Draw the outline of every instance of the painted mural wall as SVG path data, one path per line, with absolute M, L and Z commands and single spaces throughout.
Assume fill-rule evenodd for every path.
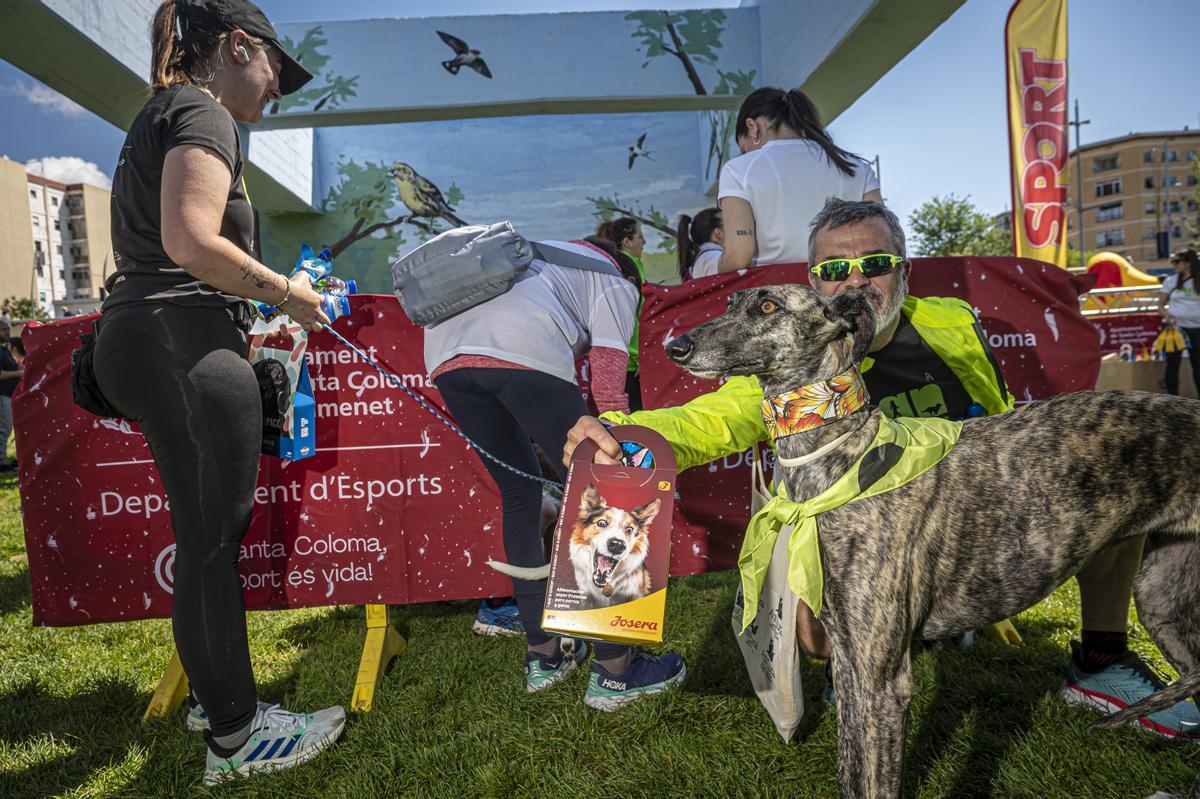
M 736 94 L 730 87 L 744 75 L 761 71 L 757 8 L 735 9 L 539 14 L 364 20 L 279 25 L 285 46 L 318 77 L 309 87 L 268 110 L 270 114 L 330 112 L 524 102 L 558 98 L 657 97 L 698 94 Z
M 650 252 L 673 252 L 672 232 L 679 213 L 692 213 L 715 202 L 697 155 L 705 130 L 704 114 L 688 113 L 514 117 L 318 130 L 315 137 L 318 160 L 314 169 L 322 215 L 277 215 L 263 219 L 263 247 L 269 263 L 279 268 L 292 261 L 301 241 L 333 248 L 340 272 L 358 278 L 370 291 L 390 293 L 389 260 L 412 249 L 435 232 L 461 224 L 488 223 L 507 219 L 530 238 L 570 239 L 592 234 L 600 219 L 622 213 L 642 218 Z
M 592 233 L 600 220 L 624 213 L 642 219 L 650 253 L 673 253 L 677 217 L 715 204 L 715 183 L 721 164 L 735 154 L 732 111 L 494 117 L 383 125 L 317 128 L 314 137 L 314 202 L 321 216 L 274 216 L 263 220 L 264 254 L 278 268 L 290 263 L 301 241 L 332 248 L 343 274 L 356 277 L 368 291 L 390 292 L 389 262 L 449 226 L 509 220 L 530 238 L 578 238 Z M 296 55 L 318 76 L 307 89 L 268 109 L 268 114 L 330 113 L 353 108 L 429 104 L 456 105 L 522 98 L 620 93 L 627 96 L 681 93 L 740 95 L 752 90 L 757 73 L 757 20 L 751 13 L 702 11 L 377 21 L 377 25 L 331 23 L 283 28 Z M 398 52 L 405 49 L 401 77 L 384 80 L 387 71 L 374 66 L 398 64 Z M 587 35 L 571 28 L 586 23 Z M 559 28 L 546 27 L 549 16 Z

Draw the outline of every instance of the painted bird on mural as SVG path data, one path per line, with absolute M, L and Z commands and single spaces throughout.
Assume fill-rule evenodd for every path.
M 459 227 L 467 225 L 451 208 L 436 185 L 418 174 L 410 165 L 400 162 L 394 162 L 387 173 L 396 184 L 401 200 L 414 216 L 432 219 L 443 218 Z
M 490 79 L 492 75 L 479 50 L 473 49 L 462 40 L 445 32 L 437 31 L 438 36 L 454 51 L 455 55 L 453 59 L 441 62 L 443 67 L 453 75 L 457 75 L 462 66 L 467 66 L 483 76 Z
M 654 159 L 649 156 L 652 151 L 645 150 L 643 147 L 647 134 L 643 133 L 637 140 L 636 143 L 628 148 L 629 153 L 628 168 L 631 170 L 637 158 L 641 156 L 653 161 Z

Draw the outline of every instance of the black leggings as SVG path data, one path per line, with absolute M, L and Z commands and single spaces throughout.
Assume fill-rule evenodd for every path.
M 1198 392 L 1200 392 L 1200 328 L 1184 328 L 1180 328 L 1190 344 L 1189 361 L 1191 368 L 1194 382 Z M 1179 395 L 1179 378 L 1182 355 L 1182 350 L 1172 353 L 1165 353 L 1166 365 L 1164 377 L 1165 384 L 1168 394 Z
M 569 429 L 588 412 L 576 385 L 541 372 L 501 368 L 469 368 L 447 372 L 434 381 L 453 417 L 465 433 L 495 457 L 532 475 L 541 473 L 531 439 L 549 456 L 561 478 L 566 475 L 560 459 Z M 500 490 L 503 513 L 503 542 L 507 561 L 515 566 L 536 567 L 546 563 L 539 523 L 542 496 L 540 484 L 507 471 L 484 458 L 483 463 Z M 532 581 L 514 579 L 514 593 L 529 645 L 537 646 L 552 639 L 540 627 L 546 591 L 546 580 Z M 623 656 L 630 648 L 621 644 L 595 643 L 596 656 L 604 660 Z
M 256 378 L 246 357 L 247 337 L 226 308 L 158 304 L 124 306 L 105 313 L 95 351 L 95 367 L 100 388 L 113 407 L 139 424 L 156 463 L 170 506 L 176 545 L 173 593 L 173 628 L 175 645 L 195 695 L 209 716 L 214 736 L 234 734 L 252 720 L 256 709 L 256 690 L 249 656 L 243 595 L 238 569 L 240 545 L 250 523 L 261 448 L 261 400 Z

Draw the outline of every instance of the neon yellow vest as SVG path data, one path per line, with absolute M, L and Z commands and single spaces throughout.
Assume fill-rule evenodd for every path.
M 917 298 L 910 295 L 905 298 L 902 311 L 924 341 L 958 378 L 971 399 L 984 407 L 989 416 L 1012 410 L 1014 404 L 1013 396 L 1006 389 L 1002 390 L 987 352 L 975 331 L 975 317 L 970 305 L 961 299 L 935 297 Z M 865 375 L 875 361 L 869 355 L 861 364 L 860 371 Z
M 602 418 L 615 424 L 643 424 L 664 435 L 675 452 L 680 472 L 742 451 L 769 439 L 759 411 L 763 397 L 760 383 L 756 377 L 732 377 L 716 391 L 699 396 L 680 406 L 624 414 L 616 411 L 602 414 Z M 972 400 L 982 405 L 990 415 L 1013 409 L 1013 397 L 1000 385 L 990 359 L 974 330 L 975 319 L 969 305 L 961 300 L 945 298 L 909 298 L 904 301 L 903 312 L 921 336 L 961 381 Z M 867 358 L 860 368 L 864 372 L 874 360 Z

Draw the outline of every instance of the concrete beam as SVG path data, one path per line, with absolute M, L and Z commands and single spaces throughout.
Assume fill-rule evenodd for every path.
M 804 78 L 800 85 L 821 111 L 826 123 L 832 121 L 947 19 L 962 4 L 964 0 L 924 0 L 915 3 L 910 0 L 878 0 L 848 27 L 840 40 Z
M 736 108 L 738 100 L 726 76 L 760 74 L 757 8 L 693 10 L 669 17 L 660 12 L 593 12 L 365 20 L 280 24 L 279 31 L 297 55 L 318 77 L 300 93 L 267 110 L 262 129 L 379 124 L 509 116 L 686 111 Z M 481 71 L 456 62 L 455 50 L 442 35 L 480 52 L 473 62 Z M 691 49 L 677 56 L 676 39 Z
M 156 4 L 145 0 L 0 0 L 0 57 L 124 131 L 147 99 L 149 63 L 148 21 Z M 264 213 L 313 213 L 311 180 L 305 192 L 285 172 L 277 172 L 282 180 L 247 157 L 244 174 L 257 209 Z M 142 53 L 133 48 L 140 41 Z M 311 151 L 306 158 L 311 165 Z

